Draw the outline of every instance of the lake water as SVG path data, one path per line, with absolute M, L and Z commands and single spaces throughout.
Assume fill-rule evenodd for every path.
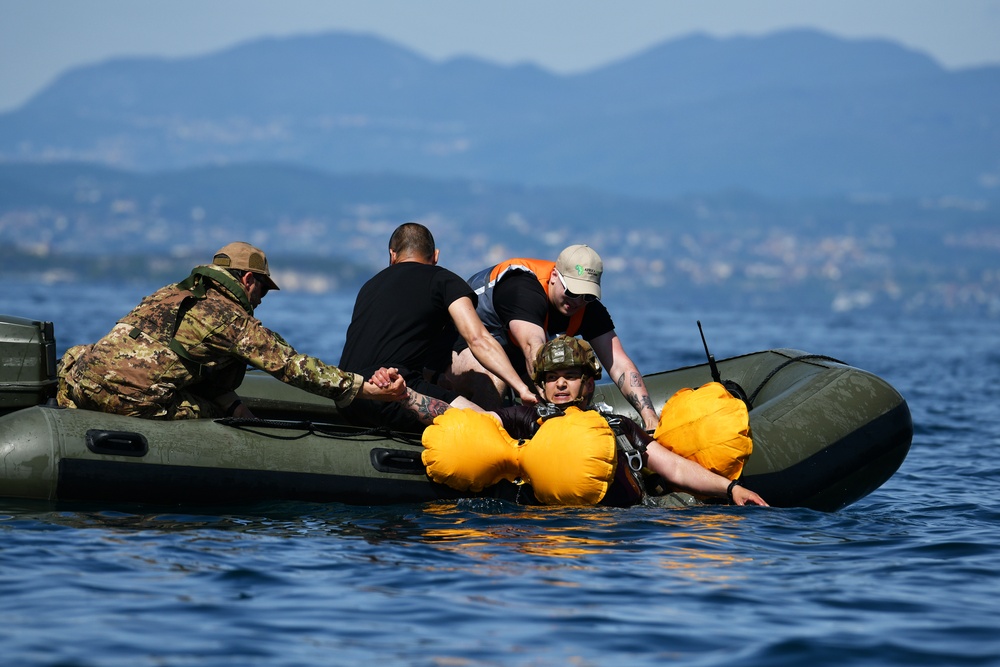
M 1000 363 L 995 320 L 954 319 L 939 314 L 891 316 L 869 311 L 833 314 L 792 304 L 765 312 L 731 312 L 650 293 L 636 306 L 610 301 L 619 333 L 641 369 L 649 372 L 703 361 L 695 320 L 701 319 L 716 358 L 784 346 L 832 356 L 885 377 L 908 399 L 915 427 L 913 447 L 899 472 L 872 495 L 834 514 L 798 509 L 731 508 L 631 509 L 524 508 L 489 500 L 369 508 L 332 504 L 273 503 L 248 506 L 152 508 L 127 505 L 57 505 L 0 499 L 0 639 L 4 665 L 114 666 L 305 665 L 684 665 L 728 667 L 854 665 L 1000 665 L 1000 463 Z M 27 285 L 6 284 L 2 313 L 54 321 L 59 348 L 96 339 L 153 286 Z M 334 362 L 338 359 L 353 297 L 280 292 L 269 296 L 257 314 L 297 348 Z

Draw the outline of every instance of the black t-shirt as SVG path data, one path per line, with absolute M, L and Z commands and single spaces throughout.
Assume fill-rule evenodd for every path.
M 551 336 L 566 332 L 570 319 L 550 307 L 547 295 L 536 277 L 532 274 L 520 270 L 504 276 L 493 290 L 493 306 L 504 325 L 509 328 L 510 320 L 521 320 L 546 328 L 547 335 Z M 614 324 L 605 306 L 598 300 L 586 305 L 580 328 L 575 334 L 588 341 L 614 330 Z M 548 326 L 544 327 L 547 315 Z
M 398 368 L 405 377 L 413 377 L 420 374 L 441 337 L 455 335 L 448 309 L 456 299 L 470 297 L 474 306 L 477 298 L 466 281 L 456 274 L 440 266 L 410 262 L 402 262 L 388 267 L 369 280 L 358 293 L 340 364 L 341 368 L 356 373 L 382 366 Z

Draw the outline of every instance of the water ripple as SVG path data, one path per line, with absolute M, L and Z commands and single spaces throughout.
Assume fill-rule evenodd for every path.
M 874 494 L 834 514 L 798 509 L 725 508 L 523 508 L 496 499 L 383 507 L 352 507 L 335 504 L 267 503 L 230 507 L 161 507 L 0 502 L 0 635 L 7 664 L 124 667 L 243 665 L 538 665 L 677 664 L 701 666 L 850 665 L 998 665 L 1000 547 L 996 538 L 1000 468 L 991 455 L 1000 443 L 1000 388 L 994 380 L 1000 367 L 992 323 L 820 316 L 797 312 L 732 314 L 680 303 L 676 309 L 616 309 L 616 326 L 644 369 L 702 362 L 695 319 L 702 319 L 717 358 L 777 346 L 831 355 L 873 371 L 891 381 L 907 398 L 915 424 L 914 446 L 899 472 Z M 59 347 L 95 339 L 143 293 L 74 285 L 58 296 L 35 287 L 14 291 L 11 314 L 56 320 Z M 301 349 L 336 360 L 352 299 L 287 294 L 267 305 L 261 316 Z

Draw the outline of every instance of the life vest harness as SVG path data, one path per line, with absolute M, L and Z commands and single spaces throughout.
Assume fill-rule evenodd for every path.
M 624 431 L 622 416 L 605 411 L 596 406 L 591 408 L 603 416 L 615 435 L 617 447 L 624 456 L 630 469 L 636 476 L 638 481 L 642 481 L 640 473 L 644 465 L 642 458 L 646 450 L 644 442 L 635 447 Z M 538 403 L 535 410 L 541 421 L 565 414 L 564 409 L 552 403 Z
M 605 417 L 615 434 L 618 447 L 626 457 L 630 470 L 634 473 L 639 473 L 643 467 L 643 455 L 646 449 L 644 445 L 638 447 L 634 446 L 624 432 L 622 425 L 622 418 L 618 415 L 606 415 Z
M 596 505 L 605 497 L 615 478 L 618 460 L 615 435 L 603 416 L 595 411 L 569 407 L 560 419 L 546 419 L 531 438 L 516 439 L 510 436 L 495 416 L 468 409 L 450 408 L 436 418 L 421 436 L 425 450 L 421 456 L 429 477 L 434 481 L 461 491 L 479 492 L 504 480 L 517 484 L 529 484 L 536 499 L 546 505 Z
M 548 281 L 552 271 L 555 267 L 555 262 L 540 259 L 514 258 L 506 260 L 473 275 L 467 280 L 480 301 L 476 311 L 489 331 L 502 331 L 503 339 L 502 344 L 509 342 L 508 331 L 503 325 L 493 303 L 493 292 L 498 282 L 510 272 L 524 272 L 534 275 L 548 299 Z M 583 321 L 586 304 L 569 318 L 565 333 L 571 336 L 576 335 Z M 542 325 L 547 337 L 551 337 L 548 332 L 549 316 L 547 311 Z
M 644 441 L 634 445 L 625 430 L 622 416 L 611 412 L 611 407 L 602 403 L 581 410 L 595 411 L 603 417 L 614 434 L 620 465 L 623 459 L 628 469 L 622 476 L 616 469 L 615 479 L 628 488 L 628 492 L 624 490 L 617 495 L 631 498 L 635 501 L 640 501 L 647 497 L 645 466 L 643 460 L 647 447 Z M 563 408 L 551 403 L 538 403 L 535 407 L 541 421 L 565 414 Z
M 191 363 L 194 367 L 192 373 L 199 378 L 203 372 L 203 365 L 191 356 L 187 349 L 177 340 L 176 335 L 185 314 L 198 302 L 206 298 L 209 281 L 214 281 L 231 294 L 248 314 L 253 315 L 254 309 L 244 288 L 228 271 L 209 266 L 200 266 L 194 268 L 187 278 L 175 285 L 177 290 L 189 292 L 181 300 L 175 313 L 170 338 L 166 343 L 169 348 L 182 359 Z M 134 326 L 128 335 L 133 339 L 137 339 L 143 332 L 139 327 Z
M 595 505 L 608 496 L 612 504 L 634 504 L 643 498 L 645 486 L 642 482 L 642 448 L 630 442 L 620 416 L 604 414 L 598 409 L 542 404 L 535 406 L 539 427 L 530 438 L 512 438 L 494 416 L 466 409 L 451 408 L 437 418 L 423 433 L 422 441 L 425 448 L 422 457 L 429 477 L 434 481 L 462 491 L 478 492 L 504 481 L 529 488 L 537 501 L 551 505 Z

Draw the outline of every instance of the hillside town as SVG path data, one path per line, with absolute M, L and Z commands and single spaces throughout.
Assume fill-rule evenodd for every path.
M 664 203 L 634 222 L 608 216 L 585 225 L 552 194 L 540 191 L 522 205 L 533 212 L 504 208 L 503 196 L 481 202 L 491 215 L 473 214 L 445 198 L 420 209 L 401 206 L 387 189 L 384 204 L 346 204 L 330 212 L 285 213 L 277 192 L 268 215 L 247 220 L 218 201 L 209 201 L 193 186 L 183 202 L 114 190 L 109 184 L 92 180 L 66 198 L 20 203 L 13 197 L 0 197 L 0 236 L 4 257 L 1 272 L 50 283 L 82 279 L 162 279 L 183 270 L 212 248 L 241 237 L 269 249 L 282 284 L 291 289 L 321 292 L 354 288 L 385 263 L 387 236 L 400 221 L 418 219 L 434 231 L 445 265 L 464 276 L 510 256 L 553 256 L 568 243 L 585 242 L 601 251 L 609 285 L 658 291 L 668 299 L 695 292 L 736 303 L 780 301 L 839 312 L 872 309 L 967 311 L 1000 318 L 1000 235 L 991 203 L 935 200 L 890 203 L 820 202 L 796 206 L 721 198 Z

